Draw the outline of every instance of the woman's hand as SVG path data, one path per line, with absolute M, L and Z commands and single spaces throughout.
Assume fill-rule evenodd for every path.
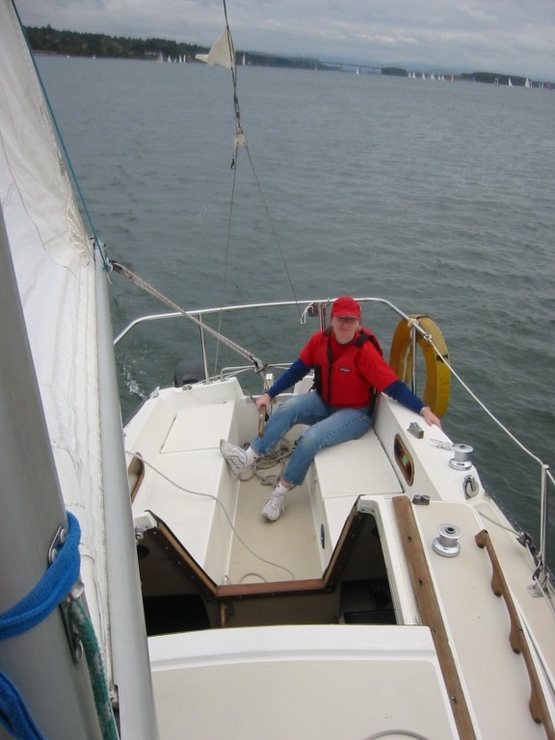
M 268 393 L 266 393 L 256 400 L 256 406 L 259 411 L 262 406 L 264 406 L 268 408 L 271 403 L 271 398 Z
M 430 408 L 426 406 L 421 409 L 420 413 L 426 421 L 428 425 L 435 425 L 441 428 L 441 422 L 439 418 L 432 412 Z

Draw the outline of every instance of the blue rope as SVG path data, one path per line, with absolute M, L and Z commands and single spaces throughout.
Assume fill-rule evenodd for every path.
M 62 547 L 58 551 L 57 556 L 36 585 L 23 599 L 0 616 L 0 640 L 11 638 L 31 629 L 44 620 L 60 603 L 67 595 L 79 577 L 80 569 L 80 557 L 78 548 L 81 533 L 78 521 L 74 515 L 68 512 L 68 530 L 66 539 Z
M 18 740 L 46 740 L 44 736 L 36 724 L 26 704 L 18 690 L 8 678 L 0 670 L 0 723 L 12 736 Z
M 47 618 L 50 614 L 66 597 L 79 577 L 80 565 L 79 545 L 81 532 L 78 521 L 74 515 L 68 512 L 68 529 L 65 541 L 58 551 L 57 555 L 40 580 L 30 592 L 14 606 L 0 616 L 0 640 L 8 639 L 21 634 L 31 629 Z M 34 721 L 19 691 L 7 676 L 0 670 L 0 723 L 18 740 L 46 740 Z

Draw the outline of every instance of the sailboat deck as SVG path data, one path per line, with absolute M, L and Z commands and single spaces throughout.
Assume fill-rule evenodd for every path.
M 250 737 L 332 740 L 342 737 L 424 737 L 433 740 L 458 739 L 429 631 L 421 627 L 374 627 L 371 637 L 365 628 L 354 626 L 319 626 L 214 631 L 187 635 L 150 638 L 150 646 L 153 681 L 162 737 L 166 740 L 192 735 L 197 739 L 220 737 L 241 740 Z M 401 702 L 399 695 L 411 700 Z
M 427 556 L 436 593 L 440 596 L 442 614 L 472 711 L 479 717 L 479 724 L 484 737 L 545 738 L 545 729 L 533 720 L 529 710 L 531 684 L 523 657 L 512 650 L 509 640 L 511 625 L 508 611 L 503 599 L 494 594 L 491 587 L 492 569 L 487 552 L 476 545 L 475 536 L 483 527 L 478 513 L 464 503 L 433 502 L 428 506 L 417 506 L 413 508 Z M 524 549 L 515 551 L 511 534 L 490 522 L 491 534 L 500 557 L 510 556 L 510 568 L 506 566 L 504 572 L 510 573 L 510 587 L 524 622 L 529 619 L 542 624 L 546 639 L 543 645 L 551 645 L 550 655 L 542 655 L 552 673 L 555 663 L 555 646 L 548 636 L 553 627 L 553 616 L 545 599 L 534 599 L 527 590 L 531 583 L 529 563 Z M 462 529 L 460 554 L 452 558 L 441 557 L 434 553 L 432 546 L 440 525 L 446 522 L 454 523 Z M 480 509 L 489 508 L 488 516 L 495 516 L 494 508 L 483 502 Z M 553 682 L 553 673 L 546 680 Z
M 180 716 L 178 694 L 194 692 L 205 707 L 211 695 L 220 708 L 213 720 L 226 726 L 231 717 L 240 737 L 242 721 L 233 714 L 247 686 L 251 702 L 269 709 L 251 718 L 272 738 L 263 721 L 276 726 L 276 737 L 288 736 L 287 717 L 281 717 L 266 688 L 285 674 L 297 676 L 295 689 L 280 691 L 282 701 L 295 696 L 324 715 L 327 702 L 341 701 L 361 737 L 369 715 L 359 707 L 368 707 L 373 721 L 383 707 L 393 718 L 402 706 L 404 726 L 427 737 L 455 738 L 445 682 L 438 689 L 430 661 L 411 640 L 416 635 L 433 642 L 432 663 L 440 666 L 446 680 L 445 652 L 459 683 L 470 721 L 480 728 L 480 737 L 544 738 L 545 730 L 528 712 L 532 684 L 523 657 L 512 651 L 509 639 L 511 626 L 506 604 L 491 591 L 492 566 L 487 553 L 476 545 L 475 536 L 488 525 L 527 637 L 530 629 L 538 641 L 528 640 L 542 691 L 553 709 L 552 685 L 555 673 L 555 645 L 550 638 L 554 620 L 547 598 L 534 599 L 528 589 L 532 582 L 529 556 L 506 529 L 507 521 L 484 493 L 470 500 L 464 498 L 463 474 L 449 467 L 449 453 L 429 442 L 427 429 L 421 439 L 405 434 L 412 417 L 396 403 L 382 402 L 373 429 L 361 439 L 320 452 L 303 486 L 290 491 L 285 515 L 275 524 L 259 516 L 269 490 L 257 477 L 239 482 L 230 472 L 219 451 L 220 437 L 242 445 L 250 439 L 255 422 L 252 404 L 230 383 L 226 389 L 196 388 L 193 393 L 171 391 L 152 415 L 159 432 L 142 441 L 140 428 L 129 444 L 160 471 L 147 468 L 135 495 L 134 511 L 150 510 L 160 518 L 205 572 L 207 604 L 219 605 L 219 617 L 228 630 L 195 633 L 194 646 L 187 634 L 152 638 L 154 685 L 165 737 L 172 738 L 174 722 L 181 733 L 189 720 Z M 360 632 L 351 631 L 361 611 L 348 601 L 356 590 L 362 563 L 364 579 L 386 578 L 392 591 L 389 618 L 397 623 L 386 630 L 383 618 L 367 612 Z M 343 526 L 353 513 L 366 519 L 348 575 L 327 589 L 325 571 L 349 536 Z M 142 567 L 146 580 L 151 567 L 153 589 L 177 586 L 180 553 L 160 569 L 156 559 L 168 558 L 164 547 L 153 550 Z M 417 528 L 409 535 L 421 550 L 425 571 L 411 575 L 412 560 L 401 544 L 406 534 L 396 506 L 400 499 Z M 449 522 L 462 530 L 458 557 L 441 557 L 432 549 L 440 525 Z M 234 658 L 222 659 L 227 645 L 241 645 L 243 629 L 257 648 L 233 665 L 233 675 L 242 677 L 235 690 L 226 685 Z M 391 451 L 400 436 L 415 469 L 415 484 L 403 486 Z M 418 589 L 427 580 L 438 603 L 434 616 L 445 635 L 437 642 L 437 629 L 418 600 Z M 406 693 L 428 687 L 426 697 L 413 714 L 411 702 L 387 702 L 406 685 Z M 328 738 L 326 722 L 307 713 L 303 736 Z M 354 653 L 330 654 L 318 636 L 350 645 Z M 295 646 L 300 624 L 318 625 L 302 651 Z M 426 494 L 430 503 L 420 506 L 410 503 L 415 493 Z M 420 726 L 420 715 L 436 716 L 431 727 Z M 341 683 L 342 669 L 349 678 L 348 691 Z M 211 611 L 211 624 L 218 623 L 218 612 Z M 264 475 L 279 474 L 279 468 L 262 471 Z M 173 695 L 172 707 L 166 706 L 166 697 Z M 163 656 L 168 649 L 176 660 Z M 231 528 L 223 507 L 234 524 Z
M 283 527 L 273 526 L 260 515 L 271 487 L 263 486 L 254 478 L 240 484 L 234 525 L 235 531 L 231 551 L 228 576 L 231 583 L 253 583 L 278 580 L 320 578 L 322 570 L 308 489 L 306 485 L 294 489 L 289 495 L 283 523 L 287 531 L 285 544 Z M 271 468 L 267 473 L 272 474 Z
M 213 391 L 211 386 L 194 388 L 190 392 L 173 390 L 165 397 L 156 399 L 156 407 L 148 419 L 148 435 L 143 435 L 141 429 L 127 440 L 128 449 L 144 461 L 145 468 L 132 496 L 135 516 L 146 510 L 163 522 L 216 583 L 250 583 L 321 577 L 352 508 L 360 495 L 388 496 L 403 493 L 400 483 L 375 433 L 371 429 L 363 438 L 320 452 L 304 484 L 293 489 L 288 496 L 286 512 L 279 523 L 273 524 L 261 517 L 261 512 L 271 488 L 263 485 L 257 477 L 240 482 L 230 472 L 218 449 L 222 437 L 240 445 L 250 438 L 256 426 L 255 406 L 237 398 L 236 385 L 230 382 L 226 390 Z M 265 476 L 279 475 L 280 468 L 263 470 Z

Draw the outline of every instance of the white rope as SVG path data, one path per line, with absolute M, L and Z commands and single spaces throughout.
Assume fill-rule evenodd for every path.
M 265 564 L 275 567 L 284 571 L 289 575 L 293 581 L 296 580 L 294 573 L 288 568 L 273 561 L 266 559 L 254 551 L 243 539 L 239 534 L 233 524 L 230 516 L 222 502 L 215 496 L 211 494 L 192 490 L 181 485 L 176 482 L 157 468 L 145 458 L 141 453 L 126 450 L 126 454 L 134 456 L 141 461 L 157 474 L 178 489 L 189 494 L 214 500 L 220 506 L 229 525 L 234 534 L 241 543 L 248 551 L 253 556 Z
M 238 477 L 243 483 L 256 477 L 261 485 L 275 487 L 285 468 L 285 461 L 292 455 L 292 446 L 286 440 L 282 440 L 279 445 L 267 454 L 261 457 L 257 458 L 252 466 L 241 473 Z M 279 472 L 269 475 L 265 475 L 261 472 L 274 467 L 279 464 L 280 466 Z

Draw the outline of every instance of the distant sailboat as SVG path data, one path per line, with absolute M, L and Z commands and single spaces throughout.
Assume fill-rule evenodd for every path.
M 513 86 L 511 78 L 508 78 L 508 86 L 511 87 Z
M 532 88 L 532 83 L 530 79 L 528 78 L 526 78 L 525 84 L 525 88 Z

